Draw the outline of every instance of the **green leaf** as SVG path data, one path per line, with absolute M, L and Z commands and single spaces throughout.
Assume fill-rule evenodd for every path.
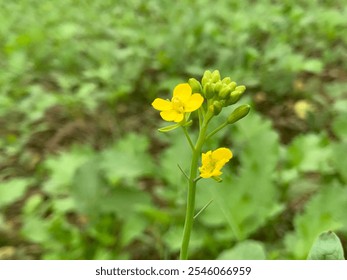
M 173 130 L 181 126 L 181 124 L 179 123 L 171 125 L 161 128 L 158 129 L 159 132 L 168 132 Z
M 318 59 L 309 59 L 304 62 L 303 65 L 302 69 L 308 72 L 314 73 L 318 74 L 322 72 L 324 65 L 322 61 Z
M 154 166 L 152 158 L 147 151 L 149 143 L 147 137 L 143 135 L 135 134 L 132 133 L 127 135 L 123 138 L 116 142 L 113 146 L 102 151 L 100 162 L 100 167 L 104 173 L 108 181 L 112 184 L 117 184 L 119 181 L 124 180 L 129 183 L 132 183 L 138 177 L 151 174 L 154 170 Z
M 220 260 L 266 260 L 266 255 L 265 251 L 264 246 L 261 242 L 251 240 L 247 240 L 237 244 L 236 245 L 235 247 L 231 249 L 225 250 L 219 255 L 217 259 Z
M 1 183 L 0 188 L 0 208 L 9 205 L 14 202 L 21 198 L 25 193 L 30 181 L 27 179 L 10 179 L 12 180 L 5 181 Z
M 99 164 L 98 160 L 94 159 L 86 163 L 78 168 L 74 176 L 71 190 L 77 206 L 81 211 L 93 215 L 98 215 L 101 207 L 100 206 L 103 202 L 104 183 L 100 175 Z
M 142 207 L 144 206 L 146 207 L 151 204 L 151 200 L 149 194 L 144 192 L 140 190 L 132 189 L 128 188 L 118 187 L 112 193 L 106 194 L 102 197 L 101 203 L 99 205 L 100 211 L 107 213 L 115 213 L 121 217 L 122 219 L 126 219 L 133 215 L 142 211 Z M 131 204 L 128 203 L 131 202 Z
M 313 134 L 307 134 L 300 136 L 296 137 L 290 145 L 287 150 L 288 154 L 288 162 L 289 166 L 294 168 L 300 171 L 305 172 L 325 171 L 326 172 L 331 170 L 329 165 L 329 161 L 331 156 L 331 147 L 330 142 L 325 135 Z
M 47 241 L 51 239 L 50 233 L 48 228 L 49 226 L 48 222 L 39 218 L 33 216 L 31 217 L 27 217 L 24 221 L 24 223 L 21 229 L 21 232 L 24 237 L 28 240 L 33 242 L 42 243 L 46 243 Z
M 334 132 L 339 138 L 339 139 L 343 140 L 347 139 L 347 113 L 342 113 L 344 114 L 339 114 L 334 120 L 332 126 Z M 347 107 L 347 103 L 343 105 Z
M 347 143 L 345 142 L 341 142 L 343 143 L 334 143 L 333 146 L 333 152 L 332 161 L 336 170 L 347 185 L 347 171 L 346 173 L 347 167 L 347 157 L 340 155 L 346 155 L 347 153 Z
M 328 231 L 329 232 L 325 232 L 321 233 L 315 241 L 310 251 L 307 259 L 310 260 L 344 260 L 344 254 L 342 245 L 340 240 L 336 234 L 334 232 Z
M 122 236 L 121 240 L 122 246 L 126 246 L 130 244 L 133 241 L 141 236 L 147 226 L 147 221 L 142 218 L 144 217 L 137 215 L 135 215 L 125 220 L 122 229 Z
M 55 195 L 64 194 L 68 193 L 75 173 L 78 168 L 89 160 L 94 154 L 91 148 L 82 146 L 73 146 L 70 150 L 48 158 L 44 163 L 44 167 L 50 172 L 50 176 L 47 182 L 44 183 L 44 190 L 50 194 Z

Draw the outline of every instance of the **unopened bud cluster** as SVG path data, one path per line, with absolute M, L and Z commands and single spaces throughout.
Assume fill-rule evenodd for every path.
M 222 79 L 218 70 L 212 71 L 206 70 L 202 78 L 201 83 L 197 80 L 193 78 L 189 79 L 188 83 L 191 87 L 194 93 L 200 93 L 207 101 L 207 106 L 209 111 L 216 115 L 220 113 L 223 107 L 226 107 L 234 104 L 239 101 L 239 100 L 247 88 L 243 85 L 239 85 L 234 81 L 232 81 L 230 77 L 226 77 Z M 228 118 L 228 123 L 233 123 L 247 115 L 250 109 L 249 105 L 242 105 L 234 110 Z

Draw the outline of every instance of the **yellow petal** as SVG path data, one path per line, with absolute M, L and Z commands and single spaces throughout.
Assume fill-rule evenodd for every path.
M 184 113 L 177 113 L 177 117 L 174 119 L 174 122 L 178 122 L 177 123 L 182 121 L 184 117 Z
M 173 97 L 178 97 L 181 101 L 181 102 L 185 103 L 189 100 L 190 96 L 191 98 L 192 90 L 189 84 L 187 83 L 181 83 L 183 84 L 179 84 L 174 88 Z
M 177 116 L 177 112 L 174 110 L 165 110 L 167 111 L 162 111 L 160 114 L 162 118 L 166 121 L 173 121 Z
M 170 121 L 179 122 L 183 120 L 184 115 L 174 110 L 168 110 L 160 113 L 161 117 L 166 121 Z
M 191 112 L 196 110 L 199 109 L 202 104 L 204 100 L 204 99 L 201 95 L 196 93 L 196 94 L 191 95 L 191 96 L 185 104 L 185 112 Z
M 216 177 L 221 175 L 223 173 L 219 170 L 221 169 L 215 169 L 210 173 L 210 177 Z
M 172 109 L 172 105 L 170 101 L 159 98 L 157 98 L 152 102 L 152 106 L 157 110 L 163 111 L 170 110 Z
M 212 152 L 210 151 L 206 152 L 208 153 L 202 153 L 202 165 L 206 165 L 210 160 L 210 157 Z
M 232 157 L 233 156 L 231 151 L 227 148 L 218 148 L 218 149 L 212 152 L 212 156 L 214 160 L 219 161 L 223 161 L 224 159 L 225 163 L 224 164 L 229 161 Z
M 200 177 L 205 178 L 210 178 L 211 177 L 210 173 L 202 173 L 201 172 Z

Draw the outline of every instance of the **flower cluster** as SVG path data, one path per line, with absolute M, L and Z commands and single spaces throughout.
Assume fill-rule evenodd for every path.
M 213 111 L 214 115 L 218 115 L 221 111 L 223 107 L 227 107 L 234 104 L 239 100 L 246 89 L 245 85 L 240 85 L 238 86 L 236 82 L 232 81 L 230 77 L 226 77 L 222 79 L 218 70 L 212 72 L 208 70 L 204 74 L 201 83 L 193 78 L 189 79 L 189 83 L 193 89 L 197 92 L 201 91 L 202 95 L 207 99 L 208 103 L 208 109 Z
M 190 78 L 187 83 L 178 84 L 174 89 L 172 98 L 165 100 L 161 98 L 157 98 L 152 102 L 152 106 L 159 111 L 163 120 L 177 123 L 158 130 L 162 132 L 167 132 L 182 126 L 194 153 L 195 152 L 201 152 L 202 143 L 207 139 L 226 126 L 234 123 L 246 116 L 250 109 L 250 105 L 243 105 L 239 106 L 233 110 L 221 125 L 208 134 L 206 133 L 208 124 L 213 117 L 219 115 L 222 109 L 238 102 L 242 95 L 247 88 L 243 85 L 239 85 L 229 77 L 221 78 L 219 71 L 206 71 L 205 72 L 200 82 L 194 78 Z M 213 178 L 218 181 L 222 180 L 218 176 L 222 174 L 221 169 L 232 157 L 232 152 L 226 148 L 220 148 L 214 151 L 209 151 L 202 154 L 202 165 L 199 169 L 201 178 Z M 200 131 L 198 143 L 194 146 L 187 132 L 186 127 L 193 121 L 189 120 L 192 112 L 199 110 L 199 119 Z

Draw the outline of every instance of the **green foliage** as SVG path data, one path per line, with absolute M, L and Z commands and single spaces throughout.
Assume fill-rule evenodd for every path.
M 22 197 L 25 193 L 29 185 L 30 181 L 26 179 L 21 179 L 17 178 L 19 179 L 14 179 L 7 181 L 1 183 L 0 188 L 0 209 L 9 205 L 13 203 Z
M 196 212 L 213 199 L 212 203 L 196 218 L 191 242 L 193 257 L 199 259 L 218 258 L 229 259 L 248 258 L 305 259 L 316 237 L 323 231 L 337 230 L 344 246 L 347 235 L 347 222 L 343 211 L 346 207 L 347 134 L 346 65 L 347 41 L 346 1 L 268 1 L 215 1 L 213 9 L 208 9 L 210 1 L 127 1 L 80 1 L 64 0 L 51 2 L 35 0 L 0 1 L 0 246 L 12 245 L 18 253 L 14 258 L 67 259 L 130 259 L 139 258 L 176 259 L 182 232 L 187 183 L 177 164 L 187 173 L 191 152 L 188 144 L 177 129 L 164 134 L 155 131 L 159 120 L 150 113 L 150 104 L 156 96 L 170 95 L 174 86 L 193 76 L 199 81 L 205 69 L 219 69 L 221 73 L 245 84 L 252 107 L 250 115 L 211 139 L 204 149 L 217 145 L 230 147 L 235 155 L 223 172 L 223 182 L 206 181 L 199 185 Z M 297 117 L 292 106 L 299 100 L 306 100 L 315 108 L 305 120 Z M 216 118 L 227 118 L 230 112 L 222 112 Z M 73 125 L 80 122 L 86 123 L 84 128 Z M 32 253 L 31 244 L 36 245 L 36 253 Z M 193 130 L 198 123 L 191 123 Z
M 315 239 L 322 231 L 331 230 L 340 230 L 346 232 L 347 228 L 347 222 L 345 212 L 347 205 L 347 190 L 339 185 L 337 184 L 331 184 L 326 186 L 311 199 L 307 204 L 303 213 L 296 216 L 294 220 L 295 232 L 293 233 L 289 233 L 286 237 L 286 246 L 288 251 L 292 254 L 295 259 L 305 259 Z
M 221 253 L 221 255 L 217 258 L 220 260 L 262 260 L 266 259 L 266 255 L 264 247 L 262 243 L 256 241 L 248 240 L 239 243 L 233 248 L 225 251 Z

